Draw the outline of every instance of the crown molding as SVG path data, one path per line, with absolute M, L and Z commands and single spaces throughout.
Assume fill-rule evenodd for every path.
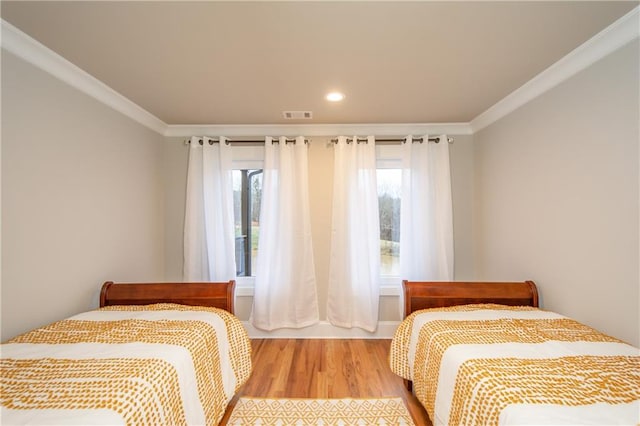
M 262 137 L 266 135 L 289 136 L 297 136 L 302 135 L 310 137 L 315 136 L 358 135 L 397 136 L 432 134 L 468 135 L 472 133 L 469 123 L 446 123 L 416 124 L 406 123 L 396 124 L 391 123 L 387 124 L 329 124 L 255 125 L 168 125 L 164 135 L 170 137 L 182 137 L 194 135 L 213 136 L 223 135 L 230 137 Z
M 554 87 L 640 36 L 639 5 L 625 15 L 565 56 L 519 88 L 473 119 L 469 124 L 473 133 L 477 132 L 491 124 Z
M 160 134 L 164 134 L 167 125 L 162 121 L 88 73 L 29 36 L 4 20 L 1 20 L 2 33 L 1 42 L 2 48 L 99 101 L 139 123 Z

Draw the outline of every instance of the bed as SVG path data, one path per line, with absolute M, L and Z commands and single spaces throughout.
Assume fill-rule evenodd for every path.
M 217 425 L 224 414 L 228 403 L 251 373 L 251 346 L 246 332 L 239 320 L 233 315 L 234 281 L 219 283 L 104 283 L 101 290 L 99 309 L 79 314 L 18 336 L 1 345 L 1 416 L 3 424 L 66 424 Z
M 389 358 L 391 369 L 405 380 L 427 412 L 434 425 L 447 424 L 483 425 L 502 424 L 640 424 L 640 349 L 636 348 L 559 314 L 539 309 L 537 289 L 534 282 L 415 282 L 403 281 L 405 317 L 393 337 Z

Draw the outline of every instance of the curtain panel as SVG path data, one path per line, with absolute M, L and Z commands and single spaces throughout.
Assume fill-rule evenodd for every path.
M 192 137 L 190 142 L 187 179 L 184 237 L 183 281 L 227 281 L 235 278 L 235 250 L 231 148 L 222 137 L 219 143 L 207 138 Z
M 347 328 L 358 327 L 371 332 L 375 331 L 378 323 L 380 264 L 379 220 L 376 175 L 375 140 L 374 136 L 369 136 L 366 142 L 359 142 L 356 136 L 349 142 L 346 137 L 341 136 L 335 144 L 332 225 L 332 232 L 327 310 L 327 319 L 334 325 Z
M 412 142 L 412 136 L 407 137 L 402 147 L 402 174 L 400 238 L 400 271 L 402 278 L 407 280 L 450 281 L 454 279 L 454 258 L 452 201 L 449 152 L 449 146 L 446 135 L 441 135 L 439 143 L 428 142 L 428 135 L 424 135 L 422 143 Z
M 312 325 L 319 321 L 314 260 L 313 255 L 309 203 L 308 178 L 308 147 L 303 136 L 296 138 L 295 143 L 288 142 L 283 136 L 277 142 L 267 136 L 265 143 L 265 152 L 257 264 L 253 306 L 250 321 L 256 328 L 267 330 L 282 328 L 299 328 Z

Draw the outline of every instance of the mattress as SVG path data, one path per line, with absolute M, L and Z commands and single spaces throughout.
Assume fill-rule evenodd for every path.
M 217 425 L 234 393 L 249 377 L 251 370 L 251 345 L 245 330 L 239 320 L 228 312 L 214 308 L 185 306 L 174 304 L 157 304 L 144 306 L 112 306 L 80 314 L 19 336 L 1 345 L 0 384 L 1 416 L 3 424 L 114 424 Z

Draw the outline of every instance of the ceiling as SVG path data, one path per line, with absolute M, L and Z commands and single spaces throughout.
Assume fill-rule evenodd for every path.
M 228 124 L 467 123 L 638 5 L 637 1 L 466 2 L 334 1 L 245 2 L 93 1 L 1 1 L 2 18 L 100 80 L 168 125 Z M 283 110 L 312 111 L 312 120 L 284 120 Z M 333 89 L 347 94 L 341 103 L 328 103 L 323 96 Z

